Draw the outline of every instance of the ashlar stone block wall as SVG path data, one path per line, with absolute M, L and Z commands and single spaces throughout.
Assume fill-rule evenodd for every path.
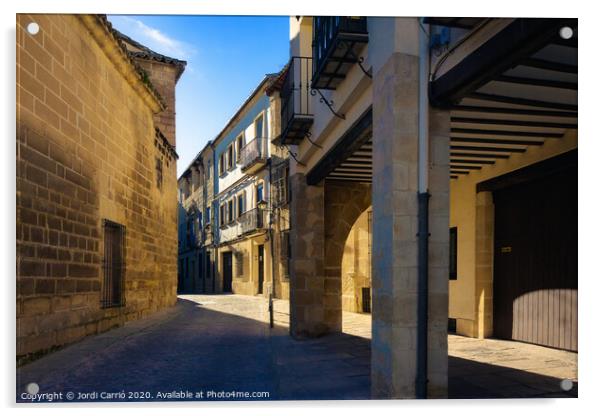
M 119 56 L 110 39 L 101 47 L 95 38 L 106 34 L 102 25 L 90 17 L 85 25 L 80 15 L 17 15 L 17 228 L 17 357 L 26 360 L 60 346 L 138 318 L 175 303 L 177 279 L 176 162 L 168 147 L 155 132 L 154 115 L 161 107 L 143 92 L 145 87 L 123 77 L 124 61 L 117 62 L 108 55 Z M 103 273 L 103 218 L 126 226 L 125 307 L 101 309 L 100 302 Z M 163 182 L 160 190 L 156 185 L 155 166 L 157 157 L 163 160 Z M 40 32 L 33 37 L 24 28 L 31 20 L 40 24 Z
M 418 56 L 408 53 L 394 52 L 374 75 L 373 108 L 373 268 L 372 274 L 373 292 L 371 369 L 372 375 L 372 394 L 374 398 L 414 398 L 416 394 L 415 385 L 417 360 L 418 302 L 418 180 Z M 449 210 L 449 115 L 442 111 L 430 110 L 430 159 L 428 188 L 431 195 L 429 211 L 429 296 L 428 323 L 428 398 L 446 397 L 447 392 L 447 343 Z

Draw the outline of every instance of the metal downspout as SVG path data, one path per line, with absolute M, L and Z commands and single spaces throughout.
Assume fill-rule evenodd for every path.
M 268 160 L 269 190 L 269 205 L 268 214 L 270 215 L 268 228 L 269 234 L 270 248 L 271 270 L 271 286 L 269 296 L 269 314 L 270 328 L 274 328 L 274 313 L 273 300 L 275 297 L 275 266 L 274 253 L 273 230 L 273 220 L 274 214 L 272 202 L 273 198 L 272 191 L 273 193 L 272 184 L 272 159 L 271 156 Z
M 429 61 L 430 57 L 429 44 L 429 25 L 424 25 L 420 18 L 419 37 L 419 106 L 418 183 L 418 300 L 417 304 L 418 312 L 417 347 L 416 384 L 415 388 L 416 398 L 427 399 L 428 371 L 427 367 L 428 357 L 428 243 L 429 234 L 428 215 L 428 205 L 430 195 L 428 191 L 429 147 L 428 114 L 429 110 L 428 95 Z

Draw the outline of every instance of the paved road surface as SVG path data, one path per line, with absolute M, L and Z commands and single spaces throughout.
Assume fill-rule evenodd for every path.
M 21 395 L 32 381 L 39 385 L 39 393 L 62 392 L 62 401 L 68 401 L 67 393 L 88 394 L 83 400 L 101 401 L 100 393 L 112 394 L 112 401 L 181 399 L 183 394 L 192 393 L 188 400 L 253 400 L 370 399 L 370 315 L 343 313 L 343 334 L 332 334 L 316 339 L 297 341 L 288 336 L 288 302 L 278 300 L 275 305 L 276 328 L 268 327 L 267 302 L 265 298 L 234 295 L 188 295 L 180 297 L 175 307 L 100 335 L 88 338 L 18 369 L 17 400 L 24 401 Z M 576 385 L 569 393 L 561 390 L 560 381 L 566 378 L 576 382 L 577 354 L 514 342 L 495 340 L 479 340 L 451 335 L 449 339 L 449 397 L 455 398 L 576 397 Z

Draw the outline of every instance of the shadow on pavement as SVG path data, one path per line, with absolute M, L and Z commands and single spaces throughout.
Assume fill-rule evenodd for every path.
M 54 401 L 130 401 L 185 400 L 265 400 L 370 399 L 370 340 L 342 333 L 301 341 L 290 338 L 287 327 L 277 325 L 271 330 L 266 322 L 208 308 L 201 303 L 180 298 L 172 310 L 127 324 L 123 327 L 86 339 L 17 369 L 17 402 L 32 402 L 23 395 L 28 384 L 34 382 L 39 385 L 39 393 L 62 393 L 63 397 Z M 531 373 L 449 357 L 449 398 L 554 397 L 576 396 L 576 387 L 568 394 L 560 389 L 560 380 Z M 75 400 L 65 398 L 68 392 L 74 393 Z M 252 396 L 258 392 L 267 394 L 260 397 Z M 193 397 L 181 396 L 189 391 Z

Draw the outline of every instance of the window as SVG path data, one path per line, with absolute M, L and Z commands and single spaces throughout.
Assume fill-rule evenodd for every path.
M 273 189 L 274 193 L 273 196 L 273 200 L 275 205 L 280 205 L 288 203 L 288 194 L 287 190 L 288 186 L 288 166 L 284 166 L 277 169 L 274 176 L 275 177 Z
M 244 203 L 245 203 L 244 193 L 240 194 L 239 194 L 237 198 L 239 200 L 237 201 L 238 215 L 236 216 L 240 217 L 245 211 Z
M 224 153 L 223 152 L 220 156 L 219 165 L 219 174 L 222 175 L 226 170 L 226 154 Z
M 206 225 L 210 224 L 210 207 L 206 207 L 205 212 L 205 223 Z
M 244 134 L 240 134 L 242 135 L 239 135 L 236 142 L 237 144 L 237 162 L 239 161 L 241 157 L 241 153 L 242 149 L 244 146 Z
M 101 308 L 107 308 L 124 306 L 125 302 L 124 291 L 125 241 L 125 226 L 104 219 L 104 252 L 103 267 L 104 273 L 102 285 L 101 304 Z
M 225 204 L 221 204 L 223 205 L 220 205 L 220 216 L 219 220 L 220 226 L 223 226 L 225 223 L 226 216 L 225 211 Z
M 255 136 L 256 138 L 260 138 L 263 137 L 263 115 L 260 115 L 255 121 Z
M 232 169 L 234 165 L 234 146 L 232 145 L 230 145 L 227 150 L 228 159 L 227 163 L 228 165 L 228 169 Z
M 256 190 L 256 204 L 263 200 L 263 183 L 261 183 L 257 185 Z
M 156 164 L 155 168 L 156 172 L 156 185 L 158 189 L 162 189 L 163 179 L 163 166 L 161 158 L 157 157 L 156 160 Z
M 234 211 L 233 207 L 234 199 L 230 199 L 227 203 L 228 204 L 227 208 L 228 212 L 227 217 L 228 215 L 228 223 L 229 223 L 233 222 L 234 218 L 233 219 Z
M 207 161 L 206 174 L 206 178 L 208 181 L 211 177 L 211 160 L 209 159 Z
M 449 277 L 450 280 L 457 280 L 457 227 L 452 227 L 450 230 L 449 251 L 450 249 L 449 268 L 450 272 Z

